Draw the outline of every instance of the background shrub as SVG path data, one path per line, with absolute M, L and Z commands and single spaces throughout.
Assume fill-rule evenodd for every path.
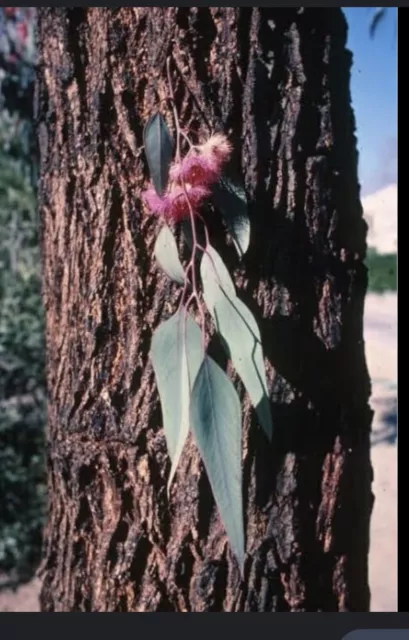
M 31 8 L 4 7 L 0 11 L 0 497 L 0 573 L 8 573 L 7 580 L 23 581 L 30 578 L 39 561 L 41 547 L 45 486 L 44 451 L 45 397 L 43 324 L 43 311 L 41 298 L 40 261 L 35 189 L 37 166 L 33 112 L 33 93 L 35 66 L 34 26 L 35 10 Z
M 377 293 L 383 293 L 387 291 L 397 291 L 397 258 L 396 254 L 379 254 L 373 249 L 369 249 L 367 255 L 366 263 L 369 271 L 369 291 Z

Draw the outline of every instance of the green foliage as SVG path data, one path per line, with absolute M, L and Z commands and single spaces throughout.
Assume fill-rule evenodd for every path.
M 267 436 L 271 441 L 273 429 L 268 394 L 260 332 L 256 321 L 251 312 L 246 306 L 236 295 L 233 283 L 220 257 L 214 249 L 209 246 L 201 261 L 201 272 L 205 299 L 210 312 L 214 318 L 217 330 L 228 347 L 227 352 L 237 372 L 240 376 L 254 406 L 261 424 Z
M 214 248 L 209 245 L 206 252 L 201 259 L 200 271 L 203 288 L 203 294 L 208 310 L 212 313 L 217 302 L 223 294 L 229 298 L 235 297 L 235 286 L 226 266 L 221 257 Z
M 179 284 L 183 284 L 185 279 L 183 267 L 179 258 L 176 241 L 171 231 L 165 223 L 159 233 L 155 244 L 154 253 L 156 259 L 168 277 L 172 280 Z
M 35 196 L 37 165 L 33 113 L 34 68 L 36 53 L 34 33 L 35 29 L 35 8 L 6 7 L 0 10 L 0 573 L 7 573 L 7 581 L 16 582 L 30 578 L 39 561 L 41 548 L 45 485 L 44 444 L 45 402 L 43 324 L 43 311 L 40 293 L 40 261 Z
M 166 190 L 169 176 L 169 170 L 172 158 L 173 150 L 173 146 L 167 126 L 163 117 L 160 113 L 156 113 L 149 120 L 144 129 L 144 142 L 145 152 L 148 163 L 153 185 L 158 195 L 163 195 Z
M 376 250 L 372 249 L 369 249 L 367 255 L 366 262 L 369 277 L 368 290 L 375 293 L 383 293 L 389 291 L 397 291 L 397 254 L 378 254 Z
M 233 299 L 222 298 L 215 304 L 214 313 L 217 330 L 223 338 L 228 347 L 228 353 L 237 372 L 241 378 L 258 416 L 261 425 L 271 442 L 273 429 L 268 394 L 267 382 L 265 372 L 264 360 L 260 333 L 255 318 L 247 307 L 238 297 Z
M 192 391 L 190 407 L 190 416 L 193 434 L 201 455 L 218 509 L 233 551 L 237 559 L 241 573 L 243 573 L 244 557 L 244 537 L 241 465 L 241 445 L 242 437 L 240 401 L 233 385 L 225 373 L 209 356 L 205 356 L 198 373 Z
M 0 496 L 0 571 L 9 573 L 16 581 L 30 578 L 40 558 L 45 485 L 44 445 L 45 403 L 43 317 L 40 284 L 40 258 L 35 197 L 31 179 L 31 165 L 24 160 L 24 149 L 18 149 L 19 138 L 14 137 L 10 140 L 10 122 L 18 130 L 23 121 L 4 111 L 0 120 Z
M 237 179 L 233 180 L 224 175 L 213 187 L 213 200 L 214 204 L 221 212 L 227 228 L 230 233 L 239 256 L 242 257 L 247 252 L 250 241 L 250 221 L 248 215 L 246 194 L 244 189 Z
M 202 335 L 198 326 L 184 308 L 168 320 L 160 325 L 153 335 L 151 346 L 151 357 L 156 377 L 162 407 L 163 423 L 169 454 L 172 461 L 172 466 L 168 484 L 168 491 L 179 461 L 182 450 L 189 432 L 189 400 L 191 389 L 203 359 Z
M 221 341 L 241 378 L 256 409 L 261 425 L 271 441 L 272 423 L 260 333 L 255 319 L 249 309 L 237 298 L 234 283 L 221 257 L 210 244 L 208 228 L 198 209 L 203 198 L 193 198 L 194 188 L 213 198 L 213 206 L 223 217 L 240 257 L 247 251 L 250 240 L 250 222 L 247 211 L 247 196 L 239 180 L 232 180 L 220 170 L 231 150 L 226 137 L 220 134 L 208 139 L 207 145 L 193 146 L 186 132 L 181 131 L 176 107 L 173 103 L 177 141 L 175 162 L 183 167 L 178 188 L 182 187 L 177 210 L 162 208 L 162 214 L 184 223 L 189 212 L 190 227 L 183 226 L 185 239 L 193 252 L 185 270 L 179 258 L 176 241 L 167 225 L 163 226 L 155 243 L 154 256 L 169 278 L 184 286 L 178 312 L 157 328 L 152 338 L 151 357 L 162 407 L 163 425 L 172 466 L 168 483 L 168 492 L 190 429 L 202 458 L 220 516 L 242 575 L 245 551 L 241 475 L 241 408 L 238 394 L 225 372 L 205 353 L 205 310 L 197 285 L 196 271 L 198 252 L 202 254 L 200 269 L 203 299 L 216 325 Z M 144 145 L 153 185 L 159 196 L 165 196 L 169 178 L 173 147 L 163 117 L 156 113 L 148 122 L 144 130 Z M 196 302 L 201 322 L 200 328 L 189 315 L 188 308 L 192 302 Z M 181 160 L 181 137 L 195 150 L 192 155 Z M 168 60 L 169 95 L 173 95 Z M 175 178 L 171 176 L 170 193 L 175 185 Z
M 383 7 L 376 7 L 372 13 L 369 28 L 371 38 L 373 38 L 382 21 L 386 18 L 387 8 Z

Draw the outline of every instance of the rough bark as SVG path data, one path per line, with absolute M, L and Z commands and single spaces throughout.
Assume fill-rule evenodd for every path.
M 369 606 L 367 571 L 371 493 L 369 381 L 363 343 L 363 306 L 366 287 L 365 229 L 359 197 L 356 145 L 349 89 L 350 53 L 345 49 L 346 25 L 341 9 L 191 8 L 135 8 L 39 8 L 40 57 L 37 90 L 37 107 L 41 161 L 40 201 L 49 393 L 48 418 L 49 516 L 46 530 L 41 603 L 43 611 L 367 611 Z M 223 246 L 223 255 L 233 271 L 240 295 L 259 319 L 267 362 L 276 436 L 269 447 L 239 382 L 244 408 L 243 478 L 247 553 L 243 583 L 234 562 L 195 445 L 189 440 L 168 502 L 165 488 L 170 467 L 163 434 L 159 401 L 148 353 L 153 329 L 174 311 L 181 291 L 163 276 L 151 256 L 160 221 L 141 210 L 140 192 L 148 176 L 142 148 L 142 125 L 166 94 L 165 60 L 170 53 L 177 64 L 174 80 L 182 123 L 203 137 L 219 127 L 230 135 L 251 203 L 252 242 L 243 264 L 239 264 L 230 245 Z M 221 247 L 223 235 L 215 222 L 212 231 Z

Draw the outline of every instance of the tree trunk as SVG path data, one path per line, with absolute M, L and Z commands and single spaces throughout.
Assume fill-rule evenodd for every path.
M 48 436 L 49 512 L 45 538 L 41 603 L 43 611 L 367 611 L 369 607 L 367 568 L 371 491 L 369 382 L 363 343 L 363 308 L 367 277 L 365 265 L 366 233 L 359 196 L 356 144 L 349 89 L 351 55 L 345 48 L 347 27 L 341 9 L 194 8 L 43 8 L 39 9 L 39 70 L 36 96 L 41 157 L 40 201 L 48 372 Z M 173 79 L 182 125 L 206 139 L 211 130 L 223 130 L 231 139 L 249 197 L 252 232 L 251 246 L 242 264 L 227 244 L 222 254 L 234 274 L 240 297 L 250 306 L 260 325 L 266 359 L 275 432 L 272 445 L 268 446 L 240 383 L 236 381 L 244 407 L 243 487 L 245 510 L 246 558 L 243 582 L 232 557 L 200 458 L 191 439 L 187 442 L 169 501 L 165 490 L 170 467 L 162 425 L 160 405 L 149 354 L 152 331 L 176 309 L 181 290 L 163 275 L 151 255 L 161 221 L 142 210 L 140 194 L 148 175 L 142 147 L 142 126 L 166 95 L 166 57 L 173 56 Z M 171 130 L 174 124 L 166 102 L 160 103 Z M 216 223 L 212 233 L 223 242 Z

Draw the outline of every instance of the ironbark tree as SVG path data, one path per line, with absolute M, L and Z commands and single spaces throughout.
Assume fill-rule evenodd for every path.
M 363 342 L 363 309 L 367 277 L 365 265 L 366 233 L 359 196 L 356 143 L 349 88 L 351 55 L 346 48 L 347 25 L 340 9 L 194 8 L 127 8 L 40 8 L 38 22 L 39 59 L 36 104 L 41 163 L 39 192 L 47 353 L 49 514 L 45 533 L 41 607 L 45 611 L 367 611 L 369 606 L 367 569 L 371 492 L 369 380 Z M 271 447 L 266 441 L 239 382 L 244 408 L 243 482 L 246 536 L 245 578 L 242 582 L 231 553 L 194 443 L 189 439 L 168 501 L 166 483 L 170 468 L 161 421 L 160 405 L 149 356 L 151 333 L 176 308 L 180 290 L 163 275 L 151 256 L 160 221 L 143 211 L 139 196 L 148 176 L 141 142 L 143 125 L 160 103 L 171 129 L 173 116 L 166 102 L 166 57 L 172 56 L 172 77 L 182 123 L 203 138 L 218 128 L 229 134 L 248 194 L 252 231 L 250 249 L 241 264 L 229 244 L 223 245 L 224 257 L 234 274 L 239 293 L 259 321 L 266 358 L 275 431 Z M 210 231 L 223 243 L 217 219 Z

